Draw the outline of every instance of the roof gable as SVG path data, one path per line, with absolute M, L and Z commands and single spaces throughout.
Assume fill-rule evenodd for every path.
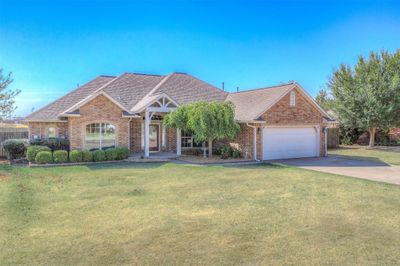
M 255 120 L 263 113 L 275 103 L 279 99 L 285 95 L 289 90 L 293 88 L 294 84 L 292 83 L 278 86 L 263 88 L 261 89 L 249 90 L 236 93 L 230 93 L 226 100 L 232 102 L 235 106 L 235 118 L 239 121 L 251 121 Z
M 96 78 L 85 84 L 65 95 L 45 106 L 25 117 L 26 121 L 49 121 L 58 120 L 59 113 L 65 110 L 82 99 L 86 97 L 115 78 L 116 77 L 110 76 L 100 76 Z
M 325 117 L 330 118 L 330 117 L 315 101 L 298 83 L 290 83 L 277 86 L 253 90 L 245 91 L 237 93 L 233 93 L 229 94 L 226 100 L 232 102 L 235 106 L 235 118 L 239 121 L 247 121 L 245 122 L 257 121 L 260 117 L 277 103 L 284 97 L 294 89 L 296 88 L 313 107 Z
M 101 90 L 88 96 L 82 100 L 60 113 L 60 116 L 67 115 L 74 112 L 94 99 L 102 95 L 103 96 L 105 97 L 124 111 L 129 112 L 122 104 L 109 95 L 109 94 L 102 90 Z

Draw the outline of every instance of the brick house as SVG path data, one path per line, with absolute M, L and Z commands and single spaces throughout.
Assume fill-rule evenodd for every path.
M 151 156 L 153 152 L 168 151 L 180 154 L 201 147 L 201 143 L 195 143 L 190 132 L 183 132 L 179 129 L 166 128 L 162 122 L 164 116 L 182 105 L 198 101 L 231 101 L 235 106 L 235 119 L 240 123 L 241 132 L 235 139 L 225 141 L 241 150 L 245 158 L 261 160 L 321 156 L 326 155 L 326 127 L 331 120 L 329 116 L 298 83 L 294 83 L 234 93 L 228 93 L 185 73 L 173 73 L 165 76 L 130 73 L 125 73 L 119 76 L 100 76 L 31 114 L 25 118 L 29 126 L 29 135 L 31 139 L 40 138 L 59 137 L 68 138 L 72 149 L 87 149 L 120 146 L 128 147 L 132 153 L 142 153 L 146 157 Z

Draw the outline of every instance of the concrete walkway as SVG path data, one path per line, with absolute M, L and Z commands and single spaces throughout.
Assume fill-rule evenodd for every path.
M 284 160 L 278 160 L 272 161 L 289 165 L 317 171 L 342 175 L 388 183 L 400 185 L 400 166 L 393 166 L 380 161 L 371 161 L 350 159 L 338 156 L 327 156 L 329 157 L 313 158 L 290 159 Z

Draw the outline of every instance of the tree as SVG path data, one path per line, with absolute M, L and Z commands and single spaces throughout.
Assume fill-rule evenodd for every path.
M 11 72 L 4 76 L 3 75 L 3 69 L 0 69 L 0 117 L 3 119 L 10 116 L 15 110 L 16 108 L 14 98 L 21 92 L 18 90 L 12 90 L 7 88 L 13 81 Z
M 339 121 L 348 127 L 357 128 L 368 130 L 370 137 L 369 146 L 372 147 L 375 143 L 375 134 L 378 129 L 386 129 L 400 125 L 400 49 L 392 54 L 386 51 L 379 53 L 371 52 L 368 59 L 360 56 L 354 69 L 347 65 L 342 64 L 338 70 L 334 71 L 328 83 L 330 89 L 333 97 L 332 106 L 333 110 L 338 116 Z
M 164 123 L 167 127 L 178 128 L 183 130 L 192 132 L 194 136 L 194 140 L 197 142 L 203 142 L 208 141 L 209 147 L 209 156 L 212 157 L 212 143 L 214 140 L 233 139 L 240 131 L 240 126 L 234 119 L 234 106 L 232 103 L 224 102 L 197 102 L 186 105 L 183 105 L 173 112 L 167 115 L 164 120 Z
M 330 111 L 332 107 L 331 106 L 332 100 L 329 96 L 327 91 L 323 89 L 321 89 L 318 93 L 318 94 L 315 99 L 318 104 L 326 111 Z

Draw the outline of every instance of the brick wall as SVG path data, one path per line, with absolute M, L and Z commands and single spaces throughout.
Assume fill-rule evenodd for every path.
M 63 137 L 68 138 L 68 123 L 64 122 L 29 122 L 28 125 L 29 127 L 30 137 L 32 140 L 35 136 L 39 138 L 45 138 L 49 137 L 47 136 L 48 128 L 53 127 L 56 129 L 56 136 L 59 137 Z
M 116 146 L 128 147 L 128 134 L 129 118 L 123 118 L 121 109 L 103 95 L 100 95 L 84 105 L 80 107 L 80 117 L 73 117 L 69 118 L 69 137 L 72 150 L 73 149 L 84 149 L 85 128 L 87 124 L 104 122 L 113 124 L 116 128 Z
M 393 141 L 400 141 L 400 128 L 391 128 L 389 132 L 389 139 Z
M 167 128 L 166 130 L 167 136 L 166 135 L 167 143 L 167 150 L 171 152 L 176 152 L 177 137 L 176 132 L 177 134 L 177 130 L 174 128 Z
M 131 152 L 140 152 L 141 150 L 141 130 L 142 118 L 133 118 L 130 124 L 131 135 L 130 136 L 131 139 L 129 140 L 131 141 L 130 146 Z

